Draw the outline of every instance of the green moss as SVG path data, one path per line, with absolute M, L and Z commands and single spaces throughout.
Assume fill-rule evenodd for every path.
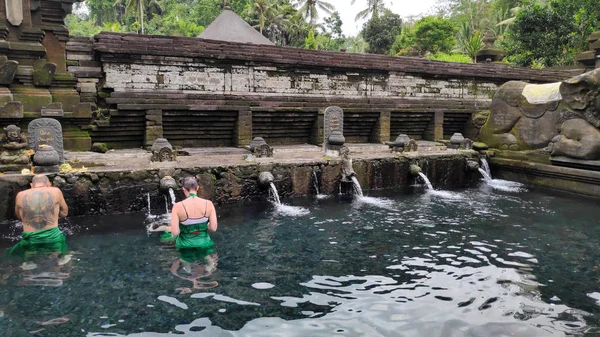
M 98 97 L 103 98 L 108 98 L 110 97 L 110 93 L 102 91 L 98 91 L 97 93 Z

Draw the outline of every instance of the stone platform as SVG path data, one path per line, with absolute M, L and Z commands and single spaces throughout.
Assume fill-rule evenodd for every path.
M 313 163 L 324 163 L 335 158 L 324 157 L 321 147 L 307 144 L 301 145 L 287 145 L 273 146 L 273 158 L 255 158 L 251 160 L 246 159 L 251 152 L 243 148 L 230 147 L 186 148 L 181 149 L 191 155 L 187 156 L 179 156 L 175 162 L 151 162 L 151 153 L 142 149 L 129 149 L 113 150 L 106 153 L 84 152 L 65 152 L 66 162 L 76 168 L 86 167 L 89 172 L 100 172 L 120 170 L 182 168 L 225 166 L 241 166 L 257 164 L 267 164 L 284 163 L 288 164 Z M 350 149 L 352 159 L 359 160 L 393 158 L 399 157 L 387 145 L 362 143 L 363 144 L 346 144 Z M 451 150 L 438 143 L 426 141 L 419 141 L 419 152 L 405 152 L 402 156 L 408 158 L 415 158 L 423 156 L 449 155 L 461 153 L 465 151 Z
M 146 209 L 149 195 L 152 204 L 164 205 L 164 198 L 158 191 L 160 178 L 171 175 L 177 182 L 182 176 L 195 175 L 200 183 L 200 195 L 219 203 L 227 203 L 267 199 L 268 191 L 259 187 L 257 178 L 260 172 L 267 171 L 272 173 L 280 196 L 284 198 L 316 194 L 315 185 L 319 188 L 319 193 L 336 194 L 340 191 L 342 168 L 342 159 L 323 156 L 322 147 L 311 145 L 274 146 L 274 157 L 247 159 L 249 151 L 241 148 L 183 148 L 191 155 L 178 157 L 176 162 L 150 162 L 151 153 L 141 149 L 115 150 L 104 154 L 89 152 L 65 152 L 66 161 L 74 168 L 74 172 L 64 172 L 48 175 L 54 185 L 62 189 L 70 208 L 70 215 L 140 211 Z M 436 188 L 461 188 L 479 181 L 479 173 L 467 170 L 467 159 L 478 160 L 478 153 L 470 150 L 449 150 L 432 142 L 419 142 L 419 152 L 392 153 L 387 145 L 375 144 L 348 144 L 357 178 L 364 190 L 391 188 L 409 188 L 417 182 L 408 167 L 413 164 L 419 165 Z M 14 200 L 17 193 L 27 188 L 32 175 L 6 174 L 0 178 L 0 220 L 13 218 Z M 176 193 L 179 200 L 184 197 L 179 189 Z

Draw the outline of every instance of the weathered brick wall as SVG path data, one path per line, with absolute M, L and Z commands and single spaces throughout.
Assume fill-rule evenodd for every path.
M 265 66 L 255 65 L 232 65 L 225 62 L 211 65 L 191 58 L 180 58 L 176 59 L 163 57 L 150 60 L 141 60 L 135 63 L 113 63 L 106 60 L 103 64 L 106 78 L 104 87 L 120 91 L 145 90 L 200 91 L 205 93 L 236 94 L 258 93 L 262 94 L 314 96 L 335 96 L 361 98 L 368 97 L 405 97 L 442 99 L 444 98 L 489 100 L 500 84 L 492 79 L 454 78 L 436 79 L 393 71 L 388 72 L 365 70 L 327 69 L 323 68 L 305 69 L 284 65 Z
M 259 135 L 274 144 L 307 143 L 319 144 L 322 140 L 322 112 L 327 106 L 336 105 L 342 107 L 349 118 L 345 118 L 344 126 L 348 131 L 347 142 L 381 142 L 395 139 L 398 133 L 408 133 L 412 138 L 434 140 L 446 138 L 454 132 L 470 133 L 471 115 L 489 107 L 492 96 L 499 86 L 509 80 L 523 80 L 533 82 L 551 82 L 570 77 L 568 72 L 531 69 L 492 64 L 460 64 L 440 62 L 417 58 L 402 58 L 377 55 L 311 51 L 293 48 L 235 43 L 192 38 L 103 33 L 94 38 L 95 60 L 101 62 L 104 77 L 102 83 L 104 109 L 110 112 L 110 123 L 105 122 L 93 131 L 92 137 L 99 140 L 115 139 L 113 146 L 125 145 L 148 146 L 158 137 L 168 137 L 174 145 L 193 146 L 247 146 L 252 138 Z M 149 110 L 153 118 L 147 118 Z

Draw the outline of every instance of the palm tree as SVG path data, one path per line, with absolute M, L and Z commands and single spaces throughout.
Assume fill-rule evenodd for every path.
M 379 12 L 383 11 L 385 7 L 384 2 L 384 0 L 367 0 L 367 8 L 366 8 L 358 13 L 355 18 L 357 20 L 361 20 L 366 18 L 371 14 L 377 17 Z M 355 4 L 356 0 L 352 0 L 351 5 Z
M 309 22 L 314 25 L 319 17 L 318 12 L 319 9 L 322 10 L 328 14 L 331 14 L 335 7 L 331 4 L 325 1 L 321 0 L 298 0 L 296 1 L 300 6 L 298 9 L 298 13 L 302 14 L 304 18 L 309 18 Z
M 128 14 L 132 11 L 137 11 L 139 20 L 141 27 L 141 33 L 144 34 L 144 1 L 148 5 L 153 5 L 160 10 L 163 9 L 161 5 L 158 1 L 154 0 L 116 0 L 114 6 L 121 4 L 126 3 L 126 8 L 125 13 Z
M 265 22 L 267 21 L 267 17 L 272 10 L 273 4 L 268 0 L 254 0 L 251 7 L 251 14 L 256 15 L 258 22 L 258 27 L 261 34 L 262 34 L 265 26 Z

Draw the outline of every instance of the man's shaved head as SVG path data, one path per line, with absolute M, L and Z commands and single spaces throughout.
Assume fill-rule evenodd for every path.
M 47 176 L 42 174 L 39 174 L 34 176 L 31 183 L 32 187 L 38 187 L 49 186 L 50 184 L 50 182 Z

